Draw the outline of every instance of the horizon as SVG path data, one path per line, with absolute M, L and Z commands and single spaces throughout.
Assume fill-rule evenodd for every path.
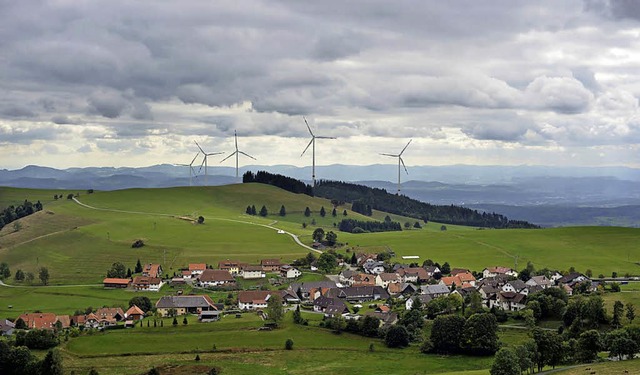
M 640 169 L 640 61 L 637 57 L 640 4 L 632 2 L 566 1 L 549 0 L 532 3 L 494 2 L 487 4 L 470 1 L 405 3 L 299 3 L 252 0 L 250 8 L 233 3 L 212 4 L 199 2 L 161 3 L 151 1 L 76 4 L 46 0 L 42 3 L 12 2 L 1 5 L 3 56 L 0 66 L 0 142 L 1 168 L 19 168 L 25 165 L 45 165 L 56 168 L 189 163 L 196 151 L 194 139 L 208 152 L 233 152 L 233 134 L 237 131 L 239 149 L 271 165 L 311 165 L 311 155 L 299 156 L 310 139 L 303 117 L 316 135 L 339 138 L 317 142 L 316 164 L 355 163 L 368 166 L 385 160 L 379 153 L 398 153 L 410 138 L 414 140 L 402 157 L 407 165 L 486 165 L 625 166 Z M 240 157 L 241 166 L 250 160 Z

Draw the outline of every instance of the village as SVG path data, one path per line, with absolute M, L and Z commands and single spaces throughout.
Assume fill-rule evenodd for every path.
M 5 320 L 0 322 L 2 333 L 9 336 L 16 329 L 64 330 L 70 327 L 103 330 L 121 326 L 125 328 L 134 327 L 148 317 L 174 317 L 197 314 L 199 322 L 213 322 L 230 313 L 239 318 L 244 313 L 257 313 L 268 321 L 266 310 L 270 299 L 278 297 L 285 309 L 300 309 L 309 313 L 322 314 L 325 319 L 340 317 L 347 321 L 369 316 L 378 319 L 380 328 L 393 326 L 405 310 L 410 310 L 417 302 L 421 306 L 437 306 L 428 310 L 430 317 L 464 308 L 472 299 L 481 300 L 482 307 L 488 311 L 517 312 L 526 308 L 529 296 L 549 288 L 559 288 L 570 297 L 577 288 L 580 293 L 596 291 L 604 285 L 578 272 L 543 271 L 524 277 L 511 268 L 499 266 L 485 268 L 480 272 L 459 268 L 451 268 L 446 262 L 442 266 L 427 259 L 422 266 L 415 264 L 390 263 L 388 254 L 353 253 L 351 259 L 336 258 L 335 269 L 340 269 L 339 273 L 327 274 L 325 280 L 311 281 L 299 281 L 304 272 L 318 274 L 317 260 L 305 264 L 299 260 L 289 264 L 283 263 L 278 259 L 263 259 L 256 265 L 230 260 L 220 261 L 215 269 L 204 263 L 192 263 L 170 277 L 159 264 L 145 264 L 140 275 L 129 278 L 104 278 L 103 283 L 104 289 L 122 289 L 131 291 L 133 296 L 139 291 L 158 292 L 163 288 L 174 288 L 176 293 L 162 296 L 150 306 L 104 307 L 73 315 L 59 315 L 54 312 L 24 312 L 13 321 Z M 228 299 L 215 301 L 207 294 L 212 291 L 229 291 Z M 242 290 L 237 283 L 243 280 L 269 280 Z M 189 294 L 183 293 L 188 285 Z

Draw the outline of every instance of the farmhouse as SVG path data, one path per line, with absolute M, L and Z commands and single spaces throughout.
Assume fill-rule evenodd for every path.
M 296 268 L 289 265 L 282 265 L 280 268 L 280 276 L 284 278 L 296 278 L 302 275 L 302 272 L 300 271 Z
M 283 264 L 281 263 L 279 259 L 262 259 L 260 264 L 265 272 L 277 272 Z
M 541 287 L 544 289 L 552 285 L 552 281 L 547 278 L 546 276 L 542 275 L 540 276 L 535 276 L 531 277 L 531 279 L 526 282 L 527 285 L 532 286 L 536 285 Z
M 10 321 L 5 319 L 1 319 L 0 322 L 0 336 L 5 335 L 12 335 L 14 331 L 15 327 L 14 323 Z
M 424 294 L 420 295 L 419 295 L 412 298 L 408 298 L 405 303 L 405 309 L 407 310 L 411 310 L 416 300 L 420 300 L 423 306 L 425 305 L 433 299 L 430 295 Z
M 195 314 L 199 314 L 205 311 L 217 311 L 218 309 L 208 295 L 191 295 L 187 296 L 162 296 L 156 303 L 157 311 L 164 317 L 171 315 L 173 312 L 176 315 Z
M 498 296 L 498 304 L 503 310 L 508 311 L 518 311 L 524 309 L 526 306 L 526 295 L 524 294 L 512 292 L 499 292 L 497 296 Z
M 197 277 L 198 285 L 202 287 L 210 287 L 223 285 L 227 284 L 231 284 L 235 283 L 235 279 L 233 277 L 228 271 L 222 270 L 218 270 L 206 269 L 202 274 Z
M 105 278 L 103 281 L 104 288 L 127 288 L 131 283 L 131 279 L 111 278 Z
M 189 264 L 189 266 L 188 270 L 191 276 L 196 276 L 202 274 L 202 273 L 207 268 L 205 263 L 197 263 L 193 264 Z
M 268 300 L 273 292 L 269 291 L 242 291 L 238 293 L 238 305 L 239 309 L 244 310 L 250 310 L 263 309 L 267 307 Z
M 401 277 L 403 282 L 418 282 L 423 283 L 429 281 L 430 277 L 425 269 L 421 267 L 410 267 L 408 268 L 400 268 L 397 272 Z
M 262 268 L 261 266 L 251 265 L 247 265 L 249 266 L 244 267 L 242 275 L 243 279 L 256 279 L 263 278 L 265 277 L 265 273 Z
M 389 293 L 381 287 L 377 286 L 366 286 L 364 287 L 331 288 L 326 295 L 326 297 L 344 299 L 350 302 L 363 302 L 367 301 L 385 299 L 389 298 Z
M 135 276 L 132 283 L 134 289 L 138 291 L 149 291 L 158 292 L 163 284 L 162 279 L 155 277 L 139 276 Z
M 421 294 L 430 296 L 432 298 L 437 298 L 437 297 L 449 294 L 450 291 L 448 287 L 444 285 L 426 285 L 420 287 L 420 292 Z
M 513 292 L 520 293 L 524 291 L 527 287 L 527 285 L 521 280 L 513 280 L 508 282 L 502 287 L 502 291 L 507 292 Z
M 151 264 L 146 264 L 143 269 L 142 275 L 147 277 L 156 278 L 161 278 L 162 276 L 162 268 L 160 264 L 153 264 L 149 263 Z
M 375 285 L 380 286 L 384 288 L 386 288 L 392 283 L 398 283 L 401 281 L 400 276 L 396 273 L 380 273 L 382 274 L 378 274 L 375 278 Z
M 70 320 L 68 316 L 58 316 L 52 313 L 27 313 L 22 315 L 17 319 L 22 319 L 25 323 L 28 329 L 54 329 L 57 322 L 61 322 L 62 328 L 68 328 L 70 324 Z
M 332 281 L 311 281 L 313 282 L 296 283 L 292 283 L 290 287 L 292 291 L 298 294 L 299 297 L 303 300 L 309 299 L 311 290 L 316 289 L 325 288 L 329 289 L 330 288 L 337 288 L 336 283 Z

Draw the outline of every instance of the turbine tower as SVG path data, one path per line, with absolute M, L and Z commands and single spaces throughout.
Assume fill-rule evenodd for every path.
M 409 145 L 411 143 L 412 139 L 411 139 L 399 154 L 392 154 L 382 153 L 381 155 L 392 157 L 397 157 L 398 159 L 398 180 L 397 195 L 401 194 L 400 193 L 401 185 L 401 166 L 404 167 L 406 173 L 408 174 L 408 171 L 401 156 L 403 156 L 402 155 Z
M 189 179 L 190 185 L 188 186 L 193 186 L 192 183 L 192 178 L 195 173 L 195 171 L 193 167 L 193 164 L 197 158 L 200 153 L 201 152 L 197 152 L 195 156 L 192 160 L 190 164 L 173 164 L 177 166 L 182 166 L 189 167 Z
M 303 156 L 309 147 L 313 145 L 312 150 L 312 185 L 315 189 L 316 176 L 315 175 L 315 140 L 318 139 L 336 139 L 335 137 L 315 136 L 310 127 L 305 117 L 303 116 L 306 125 L 311 136 L 311 140 L 302 153 L 301 156 Z
M 238 179 L 238 175 L 239 165 L 238 167 L 239 159 L 239 154 L 242 154 L 254 160 L 256 160 L 255 158 L 242 151 L 239 151 L 238 146 L 237 137 L 237 133 L 238 132 L 234 131 L 235 145 L 235 151 L 231 154 L 226 157 L 222 160 L 219 162 L 221 163 L 228 159 L 235 154 L 236 158 L 236 179 Z
M 208 186 L 208 156 L 223 154 L 222 152 L 206 153 L 194 139 L 194 141 L 200 151 L 204 156 L 203 161 L 198 172 L 199 173 L 202 168 L 203 164 L 205 168 L 205 186 Z

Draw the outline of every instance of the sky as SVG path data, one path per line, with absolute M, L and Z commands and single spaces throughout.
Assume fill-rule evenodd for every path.
M 233 135 L 237 130 L 239 148 L 257 159 L 240 158 L 241 164 L 310 166 L 311 154 L 300 155 L 310 140 L 303 116 L 317 135 L 338 138 L 317 140 L 317 165 L 341 164 L 364 165 L 396 162 L 380 153 L 397 153 L 413 138 L 403 156 L 406 165 L 483 165 L 626 166 L 640 168 L 640 2 L 632 0 L 538 1 L 281 1 L 275 0 L 223 1 L 29 1 L 0 0 L 0 168 L 14 169 L 33 164 L 60 168 L 90 166 L 143 166 L 166 163 L 189 163 L 197 151 L 195 140 L 208 152 L 226 153 L 208 162 L 213 166 L 234 150 Z

